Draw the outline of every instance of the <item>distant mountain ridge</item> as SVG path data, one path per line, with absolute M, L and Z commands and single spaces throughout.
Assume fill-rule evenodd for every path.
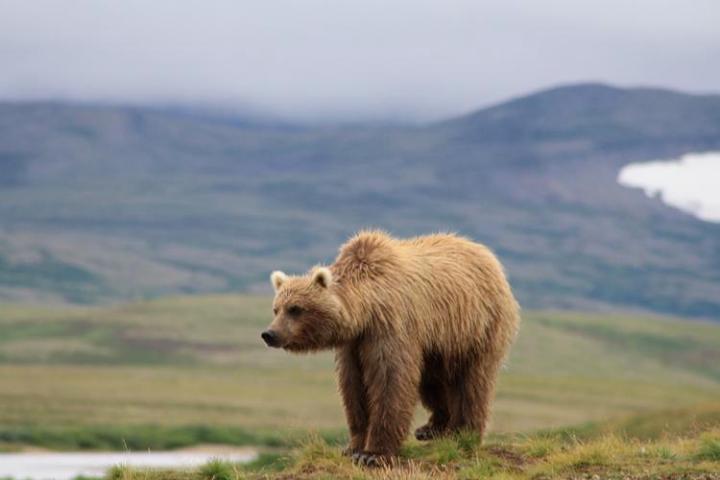
M 339 244 L 360 227 L 383 227 L 400 236 L 450 229 L 482 241 L 500 253 L 522 303 L 530 307 L 590 309 L 639 309 L 720 319 L 720 226 L 701 222 L 615 182 L 619 167 L 631 162 L 674 157 L 692 151 L 720 150 L 720 95 L 698 96 L 656 89 L 625 89 L 586 83 L 542 91 L 449 120 L 418 127 L 304 127 L 246 122 L 154 109 L 43 104 L 0 104 L 0 299 L 93 303 L 170 294 L 215 291 L 267 291 L 267 273 L 276 267 L 299 272 L 320 261 L 331 261 Z

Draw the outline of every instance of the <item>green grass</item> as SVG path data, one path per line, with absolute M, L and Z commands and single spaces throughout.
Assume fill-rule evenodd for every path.
M 171 426 L 131 425 L 79 426 L 45 427 L 37 426 L 7 426 L 0 430 L 0 451 L 16 449 L 23 445 L 29 445 L 57 450 L 129 450 L 133 451 L 154 450 L 171 450 L 201 444 L 254 445 L 285 448 L 293 447 L 302 441 L 307 435 L 307 430 L 289 430 L 253 429 L 215 425 L 193 425 Z M 323 440 L 331 444 L 338 445 L 344 441 L 345 435 L 343 431 L 326 430 L 318 434 Z
M 697 448 L 696 459 L 720 462 L 720 435 L 716 434 L 704 434 L 700 440 L 700 446 Z
M 245 479 L 325 479 L 336 478 L 359 479 L 386 478 L 395 479 L 478 479 L 482 478 L 503 479 L 598 478 L 624 479 L 629 478 L 684 478 L 688 479 L 715 478 L 709 475 L 720 471 L 720 430 L 716 427 L 696 436 L 666 436 L 643 440 L 625 436 L 621 431 L 608 432 L 609 427 L 601 429 L 606 432 L 582 440 L 572 436 L 543 433 L 527 435 L 514 435 L 505 439 L 492 439 L 482 444 L 476 434 L 466 433 L 428 443 L 408 442 L 393 465 L 382 469 L 365 469 L 352 465 L 351 461 L 342 455 L 340 448 L 328 444 L 318 437 L 310 437 L 304 444 L 285 456 L 277 455 L 246 466 L 214 461 L 196 470 L 172 471 L 156 471 L 125 468 L 114 471 L 109 478 L 129 480 L 170 480 L 174 479 L 205 480 L 214 478 L 226 480 Z M 715 404 L 715 409 L 720 413 L 720 404 Z
M 56 449 L 170 448 L 200 443 L 290 446 L 310 430 L 332 444 L 341 443 L 347 430 L 335 384 L 332 353 L 296 356 L 263 347 L 258 334 L 270 320 L 270 299 L 263 296 L 217 296 L 175 297 L 111 307 L 41 308 L 0 304 L 0 449 L 15 449 L 30 444 Z M 574 425 L 573 434 L 580 438 L 584 432 L 617 422 L 635 422 L 632 429 L 654 436 L 658 423 L 651 412 L 671 408 L 680 411 L 716 401 L 720 393 L 720 355 L 720 326 L 674 319 L 623 315 L 592 315 L 576 313 L 525 312 L 519 338 L 501 375 L 490 433 L 498 438 L 511 433 L 554 430 Z M 717 424 L 716 411 L 698 409 L 698 423 Z M 427 414 L 418 408 L 416 424 L 424 421 Z M 662 428 L 676 429 L 670 415 Z M 445 452 L 445 461 L 452 462 L 452 453 Z
M 355 467 L 340 453 L 347 431 L 334 381 L 332 354 L 294 356 L 263 347 L 257 335 L 269 321 L 270 299 L 250 296 L 174 297 L 113 307 L 36 308 L 14 305 L 0 305 L 0 450 L 16 450 L 31 445 L 60 450 L 170 449 L 199 444 L 255 445 L 261 448 L 259 458 L 243 466 L 215 460 L 196 470 L 143 471 L 117 467 L 107 477 L 120 480 L 225 480 L 245 478 L 377 478 L 520 479 L 569 478 L 598 475 L 602 478 L 649 478 L 681 473 L 691 477 L 720 470 L 720 361 L 720 327 L 713 324 L 654 317 L 525 311 L 520 335 L 500 379 L 490 432 L 483 446 L 472 432 L 426 444 L 407 440 L 396 467 L 372 472 Z M 427 416 L 419 407 L 416 424 Z

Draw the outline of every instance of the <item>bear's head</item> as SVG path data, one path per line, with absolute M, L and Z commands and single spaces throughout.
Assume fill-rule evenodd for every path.
M 289 276 L 279 271 L 272 272 L 271 281 L 275 291 L 273 306 L 274 319 L 267 329 L 260 335 L 268 346 L 279 348 L 294 352 L 312 351 L 331 348 L 341 345 L 348 340 L 347 321 L 345 310 L 337 294 L 331 271 L 325 267 L 316 267 L 304 276 Z

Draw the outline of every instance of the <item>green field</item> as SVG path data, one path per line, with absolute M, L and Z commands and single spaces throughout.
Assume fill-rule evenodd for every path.
M 258 334 L 269 320 L 270 298 L 246 296 L 204 296 L 171 298 L 114 307 L 70 308 L 42 308 L 8 305 L 0 306 L 0 445 L 7 450 L 30 444 L 60 449 L 143 448 L 169 448 L 198 443 L 290 445 L 311 430 L 331 441 L 341 441 L 346 428 L 335 384 L 331 354 L 295 356 L 263 347 Z M 652 317 L 541 312 L 525 312 L 519 337 L 501 377 L 491 430 L 493 435 L 532 431 L 624 417 L 666 409 L 712 403 L 720 398 L 720 327 L 715 324 Z M 417 422 L 426 416 L 419 408 Z
M 312 437 L 287 455 L 265 454 L 250 464 L 241 465 L 214 460 L 199 468 L 190 470 L 151 470 L 117 467 L 107 474 L 107 480 L 230 480 L 253 479 L 281 480 L 290 479 L 406 479 L 421 480 L 441 478 L 445 480 L 468 479 L 523 480 L 569 479 L 664 480 L 715 480 L 720 477 L 720 431 L 717 427 L 720 410 L 716 405 L 712 412 L 715 428 L 706 426 L 706 431 L 698 430 L 695 422 L 698 415 L 709 410 L 667 411 L 663 414 L 675 416 L 676 428 L 680 423 L 686 428 L 649 439 L 641 439 L 633 436 L 632 422 L 617 425 L 602 434 L 600 429 L 586 432 L 580 437 L 572 430 L 513 436 L 509 438 L 481 443 L 475 434 L 465 433 L 423 444 L 413 441 L 407 442 L 394 464 L 378 469 L 365 469 L 354 465 L 340 453 L 342 449 Z

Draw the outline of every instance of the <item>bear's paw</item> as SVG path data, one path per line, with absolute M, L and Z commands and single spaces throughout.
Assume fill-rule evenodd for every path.
M 387 458 L 381 455 L 364 452 L 361 452 L 352 454 L 352 459 L 354 464 L 367 467 L 377 468 L 389 465 L 388 464 Z

